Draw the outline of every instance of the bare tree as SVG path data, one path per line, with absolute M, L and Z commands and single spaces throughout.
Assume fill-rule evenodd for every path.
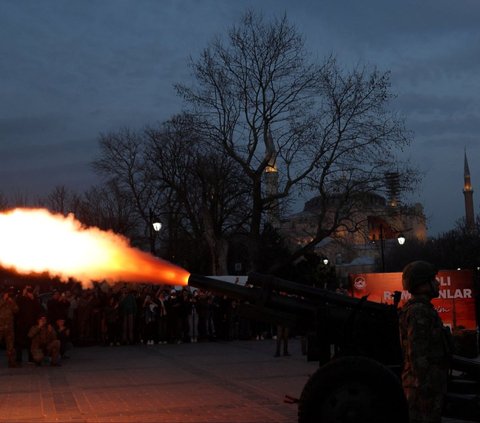
M 102 186 L 94 186 L 80 195 L 70 190 L 64 186 L 57 186 L 45 197 L 37 200 L 39 206 L 48 208 L 49 210 L 66 215 L 72 212 L 77 219 L 87 226 L 94 226 L 106 230 L 112 230 L 117 233 L 125 235 L 133 241 L 141 244 L 143 238 L 138 236 L 138 215 L 129 194 L 123 191 L 115 184 L 115 180 L 110 180 Z M 140 231 L 143 232 L 143 225 Z
M 243 173 L 236 162 L 204 140 L 195 132 L 191 117 L 184 115 L 174 118 L 157 128 L 147 128 L 143 131 L 135 132 L 126 129 L 100 137 L 101 155 L 94 163 L 94 168 L 106 178 L 106 184 L 100 188 L 95 188 L 84 194 L 81 211 L 84 221 L 102 227 L 108 225 L 112 229 L 125 234 L 136 243 L 141 243 L 137 233 L 144 227 L 144 239 L 149 237 L 151 252 L 155 250 L 156 237 L 162 243 L 164 256 L 192 270 L 199 268 L 213 274 L 227 274 L 228 238 L 242 230 L 249 213 L 248 198 L 244 197 L 249 190 Z M 157 234 L 151 230 L 152 214 L 162 222 L 162 230 Z M 209 257 L 199 263 L 198 257 Z
M 187 116 L 179 116 L 165 123 L 160 129 L 152 129 L 148 131 L 150 142 L 149 157 L 151 161 L 152 177 L 162 189 L 163 194 L 168 197 L 164 207 L 169 219 L 175 218 L 175 222 L 169 222 L 168 226 L 171 231 L 181 230 L 182 234 L 188 234 L 197 245 L 204 243 L 208 246 L 210 261 L 209 272 L 216 274 L 227 274 L 228 238 L 241 231 L 248 216 L 249 209 L 246 194 L 249 190 L 243 174 L 237 163 L 221 151 L 215 149 L 195 133 L 192 119 Z
M 235 27 L 230 31 L 227 46 L 218 38 L 204 51 L 200 59 L 191 65 L 197 85 L 193 87 L 177 86 L 179 93 L 193 106 L 193 110 L 203 123 L 202 129 L 207 137 L 237 162 L 251 181 L 252 189 L 251 196 L 252 210 L 250 228 L 252 234 L 260 234 L 262 213 L 267 206 L 277 199 L 285 196 L 298 177 L 306 172 L 305 168 L 297 169 L 293 176 L 288 171 L 295 168 L 290 162 L 279 163 L 277 157 L 283 149 L 292 151 L 296 149 L 291 126 L 304 116 L 312 103 L 323 68 L 305 63 L 302 39 L 284 18 L 271 24 L 264 23 L 262 18 L 248 12 L 239 27 Z M 265 195 L 262 184 L 267 166 L 287 166 L 281 174 L 285 179 L 282 189 Z M 269 136 L 275 126 L 275 139 Z
M 0 192 L 0 210 L 4 210 L 8 209 L 9 205 L 8 199 L 7 198 L 4 194 Z
M 298 189 L 313 190 L 325 199 L 324 211 L 318 215 L 318 230 L 307 249 L 342 227 L 355 228 L 354 210 L 361 192 L 381 189 L 384 185 L 384 172 L 394 171 L 410 179 L 414 172 L 406 172 L 394 154 L 411 141 L 399 118 L 388 109 L 390 95 L 389 74 L 375 70 L 357 69 L 347 73 L 330 57 L 320 64 L 308 62 L 303 39 L 285 17 L 266 22 L 262 16 L 248 11 L 240 23 L 229 31 L 226 41 L 217 38 L 205 49 L 199 59 L 192 62 L 194 82 L 191 86 L 177 85 L 178 92 L 186 101 L 199 124 L 196 130 L 216 148 L 220 149 L 238 164 L 250 182 L 250 196 L 249 231 L 252 239 L 258 239 L 265 214 Z M 329 201 L 335 194 L 335 202 Z
M 139 237 L 139 233 L 142 234 L 144 230 L 144 224 L 139 229 L 138 214 L 129 194 L 124 192 L 116 185 L 114 181 L 111 181 L 102 186 L 94 186 L 84 193 L 77 214 L 81 221 L 90 226 L 94 226 L 106 230 L 110 230 L 128 237 L 134 245 L 141 245 L 144 239 L 143 237 Z
M 32 204 L 27 193 L 19 190 L 9 196 L 11 205 L 14 207 L 27 207 Z
M 41 198 L 37 200 L 40 206 L 45 207 L 54 212 L 60 213 L 65 215 L 69 213 L 74 211 L 72 207 L 75 201 L 76 194 L 63 185 L 59 185 L 54 188 L 45 198 Z
M 99 141 L 101 151 L 99 158 L 92 164 L 97 173 L 107 178 L 105 188 L 113 189 L 112 194 L 116 199 L 114 203 L 118 206 L 120 199 L 123 204 L 131 204 L 128 208 L 128 226 L 134 225 L 139 229 L 143 226 L 143 237 L 150 245 L 154 241 L 151 229 L 151 217 L 149 211 L 158 207 L 162 193 L 158 186 L 154 184 L 150 178 L 151 173 L 148 168 L 148 164 L 145 152 L 145 138 L 144 133 L 130 130 L 125 128 L 117 132 L 101 135 Z

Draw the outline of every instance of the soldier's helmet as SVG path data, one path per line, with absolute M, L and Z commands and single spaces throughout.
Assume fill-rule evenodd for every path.
M 415 292 L 416 288 L 423 284 L 428 283 L 433 280 L 438 272 L 434 265 L 428 262 L 424 261 L 414 261 L 405 266 L 403 270 L 402 277 L 402 282 L 403 288 L 411 293 Z

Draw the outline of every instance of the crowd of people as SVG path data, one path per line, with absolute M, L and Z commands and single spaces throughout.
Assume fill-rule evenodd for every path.
M 77 284 L 65 284 L 47 292 L 41 292 L 39 286 L 10 287 L 4 290 L 0 299 L 0 342 L 4 342 L 9 367 L 19 367 L 24 360 L 41 365 L 48 363 L 54 366 L 60 365 L 62 359 L 68 358 L 68 349 L 72 346 L 102 345 L 111 346 L 142 344 L 146 345 L 240 339 L 261 339 L 272 334 L 272 328 L 262 324 L 244 319 L 239 316 L 236 301 L 197 289 L 152 285 L 118 285 L 96 284 L 86 290 Z

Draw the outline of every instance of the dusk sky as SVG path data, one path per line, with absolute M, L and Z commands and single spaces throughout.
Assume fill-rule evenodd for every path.
M 190 75 L 187 65 L 190 56 L 195 58 L 214 36 L 224 34 L 248 8 L 279 17 L 285 14 L 305 38 L 307 49 L 318 62 L 332 52 L 346 69 L 363 64 L 391 71 L 392 90 L 398 96 L 392 107 L 405 117 L 407 127 L 414 133 L 412 147 L 405 153 L 425 174 L 419 190 L 410 200 L 424 204 L 429 235 L 435 235 L 453 228 L 456 221 L 464 215 L 463 168 L 465 147 L 468 155 L 474 194 L 475 214 L 480 213 L 480 2 L 476 0 L 404 0 L 400 1 L 372 0 L 234 0 L 0 0 L 0 191 L 8 197 L 20 194 L 34 198 L 45 195 L 61 184 L 82 193 L 98 181 L 90 163 L 99 155 L 98 135 L 126 127 L 136 129 L 162 122 L 181 110 L 182 105 L 173 88 L 174 83 L 189 81 Z

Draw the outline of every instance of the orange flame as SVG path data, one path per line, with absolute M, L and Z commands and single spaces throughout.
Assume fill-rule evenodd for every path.
M 188 283 L 189 273 L 182 268 L 130 246 L 128 239 L 120 235 L 94 227 L 84 227 L 71 213 L 66 217 L 59 214 L 54 214 L 45 209 L 16 209 L 0 214 L 0 265 L 24 274 L 46 272 L 65 281 L 71 277 L 87 285 L 93 281 L 106 280 L 110 282 L 142 282 L 159 284 L 184 285 Z

